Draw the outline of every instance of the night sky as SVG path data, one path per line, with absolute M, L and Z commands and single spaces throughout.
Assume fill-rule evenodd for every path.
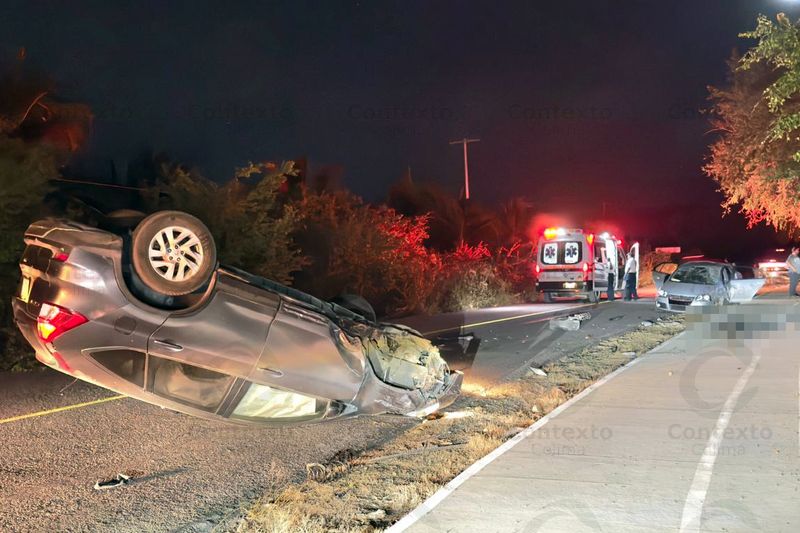
M 0 57 L 7 62 L 24 45 L 30 64 L 57 79 L 62 97 L 90 104 L 96 115 L 89 153 L 99 160 L 114 159 L 119 166 L 146 146 L 198 167 L 205 175 L 221 181 L 244 161 L 308 157 L 313 166 L 337 163 L 345 168 L 344 185 L 371 201 L 384 199 L 389 186 L 410 167 L 414 179 L 434 181 L 457 194 L 462 180 L 462 152 L 447 141 L 469 135 L 482 141 L 469 147 L 472 197 L 491 205 L 513 196 L 528 196 L 541 211 L 567 212 L 579 222 L 602 217 L 601 202 L 605 200 L 607 218 L 642 227 L 637 232 L 665 245 L 701 225 L 686 241 L 720 251 L 756 246 L 778 238 L 772 230 L 746 232 L 742 217 L 720 218 L 720 196 L 700 169 L 710 137 L 707 120 L 698 111 L 706 105 L 707 85 L 724 82 L 725 62 L 733 49 L 748 44 L 736 35 L 755 26 L 756 15 L 784 11 L 794 19 L 800 16 L 800 3 L 787 0 L 734 0 L 521 2 L 171 2 L 167 5 L 111 2 L 0 2 Z

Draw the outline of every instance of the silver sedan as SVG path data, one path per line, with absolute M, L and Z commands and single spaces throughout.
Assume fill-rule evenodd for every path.
M 675 312 L 685 312 L 689 306 L 723 305 L 750 301 L 764 284 L 766 279 L 748 275 L 747 270 L 742 276 L 742 267 L 737 267 L 727 262 L 708 260 L 681 263 L 662 263 L 656 266 L 653 275 L 657 291 L 656 305 L 658 309 Z

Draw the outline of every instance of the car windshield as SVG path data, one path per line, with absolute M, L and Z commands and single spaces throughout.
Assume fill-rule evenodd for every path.
M 690 264 L 686 264 L 681 266 L 670 276 L 669 280 L 673 282 L 681 283 L 713 285 L 719 282 L 721 274 L 721 267 L 717 266 Z

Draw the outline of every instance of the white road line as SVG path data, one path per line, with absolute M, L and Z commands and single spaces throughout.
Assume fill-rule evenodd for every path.
M 702 511 L 720 446 L 737 402 L 747 383 L 754 372 L 761 357 L 760 350 L 753 357 L 748 367 L 740 377 L 724 404 L 717 421 L 715 428 L 708 441 L 695 473 L 683 510 L 681 521 L 680 532 L 700 531 Z
M 473 464 L 401 519 L 386 530 L 385 533 L 401 533 L 410 527 L 430 512 L 461 485 L 488 465 L 546 424 L 560 413 L 621 373 L 640 361 L 642 357 L 638 357 L 631 361 L 591 385 L 512 438 Z M 673 341 L 685 335 L 681 333 L 650 351 L 659 350 L 667 342 Z

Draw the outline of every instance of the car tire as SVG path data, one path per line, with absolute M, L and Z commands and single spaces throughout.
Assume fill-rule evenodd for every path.
M 332 300 L 332 302 L 346 309 L 362 316 L 372 322 L 377 322 L 376 314 L 371 304 L 362 296 L 354 294 L 341 294 Z
M 553 303 L 554 301 L 552 294 L 547 292 L 544 292 L 543 295 L 543 299 L 544 303 Z
M 588 296 L 588 301 L 591 303 L 598 303 L 599 301 L 599 293 L 595 292 L 596 291 L 591 291 Z
M 209 281 L 216 267 L 216 249 L 213 237 L 208 228 L 196 217 L 177 211 L 162 211 L 150 215 L 140 222 L 133 233 L 131 247 L 131 260 L 133 269 L 144 285 L 154 291 L 167 296 L 177 296 L 189 294 L 203 286 Z

